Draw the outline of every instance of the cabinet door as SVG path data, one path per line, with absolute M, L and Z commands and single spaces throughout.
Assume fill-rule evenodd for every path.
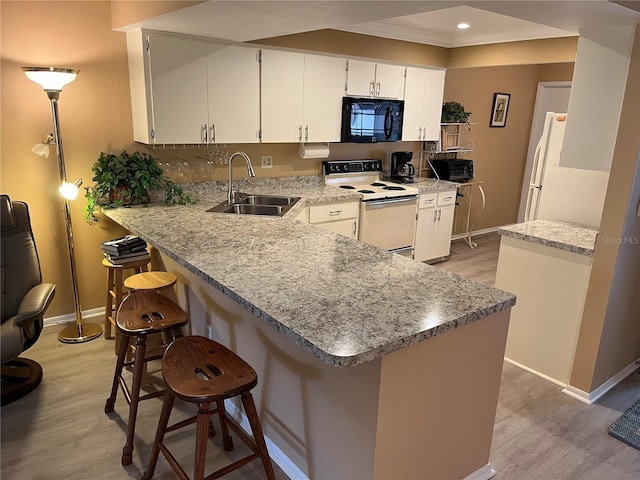
M 448 206 L 438 207 L 435 238 L 433 248 L 433 258 L 447 257 L 450 254 L 451 240 L 454 216 L 455 205 L 446 205 Z
M 414 244 L 414 259 L 418 261 L 427 261 L 438 256 L 434 254 L 435 248 L 437 225 L 437 209 L 434 204 L 434 208 L 422 208 L 418 210 L 418 215 L 416 227 L 416 232 Z
M 262 136 L 262 142 L 297 142 L 302 138 L 303 115 L 303 94 L 304 54 L 272 50 L 263 50 L 261 64 L 262 82 L 261 80 Z
M 304 125 L 303 140 L 310 142 L 340 142 L 342 98 L 345 92 L 346 74 L 345 68 L 346 61 L 340 58 L 312 55 L 305 55 L 304 74 Z
M 427 69 L 408 67 L 406 73 L 404 100 L 405 100 L 404 110 L 402 140 L 405 141 L 417 141 L 423 139 L 423 115 L 424 107 L 425 87 L 427 80 Z
M 208 120 L 207 91 L 206 42 L 159 34 L 148 34 L 148 45 L 149 77 L 153 118 L 154 143 L 163 144 L 204 143 Z
M 315 225 L 323 229 L 334 232 L 353 239 L 357 239 L 358 225 L 358 220 L 354 218 L 348 219 L 329 222 L 319 223 Z
M 355 60 L 348 60 L 347 91 L 347 95 L 365 97 L 371 97 L 375 95 L 374 88 L 376 69 L 376 64 L 372 62 L 368 62 Z
M 425 94 L 423 120 L 423 140 L 438 141 L 440 133 L 440 126 L 445 76 L 445 70 L 433 70 L 429 69 L 427 72 Z
M 376 64 L 375 92 L 375 96 L 379 97 L 400 99 L 404 98 L 404 83 L 405 67 L 396 65 L 382 64 Z
M 208 142 L 213 143 L 254 143 L 259 141 L 260 119 L 260 82 L 259 49 L 215 44 L 208 44 L 207 49 L 208 90 L 209 110 L 209 123 Z

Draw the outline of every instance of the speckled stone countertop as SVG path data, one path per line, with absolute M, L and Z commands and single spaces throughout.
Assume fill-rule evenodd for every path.
M 420 190 L 420 193 L 427 193 L 433 191 L 442 191 L 454 189 L 457 190 L 460 184 L 444 180 L 440 180 L 432 178 L 416 177 L 412 185 L 416 187 Z
M 593 257 L 598 230 L 591 228 L 563 222 L 547 220 L 536 220 L 528 222 L 506 226 L 499 229 L 498 233 L 502 235 L 572 252 Z
M 296 220 L 294 209 L 282 218 L 211 213 L 205 211 L 215 199 L 222 200 L 225 193 L 201 185 L 200 204 L 169 207 L 159 205 L 105 210 L 105 215 L 142 238 L 217 289 L 225 294 L 327 364 L 338 367 L 355 366 L 506 309 L 516 304 L 513 294 L 489 287 Z M 302 199 L 295 208 L 304 208 L 305 202 L 331 201 L 350 198 L 338 188 L 319 185 L 270 187 L 256 183 L 250 188 L 239 188 L 252 192 L 293 194 L 298 187 Z

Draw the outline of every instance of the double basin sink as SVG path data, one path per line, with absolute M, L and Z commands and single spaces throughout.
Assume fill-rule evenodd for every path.
M 300 199 L 300 197 L 277 196 L 271 195 L 257 195 L 238 193 L 236 202 L 230 205 L 225 201 L 207 210 L 209 212 L 233 214 L 276 216 L 282 216 L 294 206 Z

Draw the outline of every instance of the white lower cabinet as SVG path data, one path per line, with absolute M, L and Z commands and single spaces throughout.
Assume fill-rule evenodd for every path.
M 420 261 L 428 261 L 445 257 L 449 255 L 451 242 L 456 196 L 456 190 L 428 193 L 420 195 L 418 206 L 418 213 L 415 237 L 414 259 Z
M 360 200 L 344 202 L 338 202 L 323 204 L 309 205 L 309 223 L 319 227 L 354 239 L 358 239 Z

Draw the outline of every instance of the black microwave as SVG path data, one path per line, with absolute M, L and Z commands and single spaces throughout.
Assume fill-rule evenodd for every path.
M 474 179 L 473 160 L 469 159 L 441 159 L 439 160 L 432 160 L 431 163 L 433 168 L 441 180 L 445 180 L 462 183 Z
M 402 131 L 404 104 L 402 100 L 367 98 L 343 97 L 342 111 L 341 142 L 363 143 L 386 142 L 393 142 L 402 140 Z

